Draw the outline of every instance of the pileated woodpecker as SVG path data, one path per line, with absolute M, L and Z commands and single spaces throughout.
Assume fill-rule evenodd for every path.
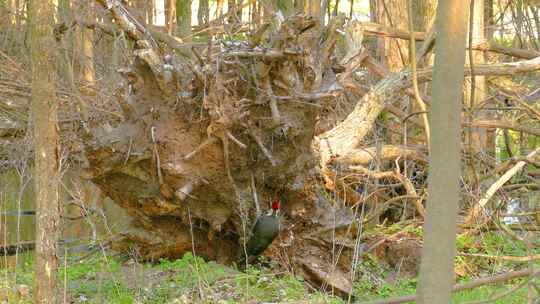
M 278 196 L 272 202 L 270 211 L 266 214 L 261 216 L 257 219 L 252 231 L 251 237 L 247 244 L 246 249 L 248 260 L 254 259 L 264 251 L 273 241 L 279 233 L 280 227 L 279 216 L 278 218 L 281 202 Z M 241 259 L 241 264 L 245 261 L 245 257 Z

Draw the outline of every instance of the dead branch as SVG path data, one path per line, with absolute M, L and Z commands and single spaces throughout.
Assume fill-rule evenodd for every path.
M 366 35 L 379 36 L 406 40 L 410 40 L 413 35 L 417 41 L 423 41 L 429 36 L 422 32 L 415 32 L 411 33 L 410 31 L 402 30 L 370 22 L 357 22 L 356 25 L 362 29 Z M 533 50 L 505 47 L 493 42 L 480 42 L 472 45 L 472 49 L 479 51 L 487 51 L 524 59 L 532 59 L 540 56 L 540 52 Z
M 472 225 L 477 217 L 478 217 L 485 206 L 491 198 L 498 190 L 501 187 L 523 168 L 528 162 L 523 161 L 519 161 L 509 170 L 496 181 L 486 192 L 483 198 L 472 208 L 464 221 L 465 225 Z M 540 152 L 540 148 L 536 149 L 527 155 L 527 159 L 533 159 L 538 152 Z
M 508 272 L 503 274 L 482 278 L 469 282 L 453 286 L 452 292 L 454 293 L 459 292 L 465 290 L 476 288 L 481 286 L 502 283 L 514 279 L 529 276 L 533 276 L 535 277 L 540 275 L 540 271 L 528 268 L 523 270 Z M 378 300 L 366 302 L 363 302 L 363 304 L 396 304 L 416 301 L 417 296 L 415 293 L 414 295 L 410 295 L 391 298 L 382 300 Z
M 540 129 L 532 128 L 528 128 L 524 126 L 515 124 L 515 123 L 507 121 L 493 120 L 478 120 L 466 125 L 474 127 L 493 129 L 497 128 L 502 129 L 508 129 L 520 132 L 531 134 L 536 136 L 540 136 Z
M 423 163 L 427 163 L 427 157 L 421 150 L 414 148 L 405 146 L 385 145 L 381 147 L 379 159 L 380 161 L 393 160 L 400 158 L 405 158 L 419 161 Z M 341 157 L 336 159 L 335 161 L 343 165 L 361 165 L 366 166 L 377 159 L 377 147 L 370 147 L 368 148 L 356 149 Z
M 98 2 L 105 8 L 111 12 L 115 20 L 118 24 L 126 33 L 130 38 L 136 41 L 141 44 L 141 47 L 149 48 L 154 48 L 159 47 L 155 41 L 152 36 L 149 32 L 146 27 L 139 23 L 129 12 L 123 5 L 119 0 L 95 0 Z M 142 41 L 147 41 L 148 45 L 144 45 Z
M 403 71 L 389 76 L 383 79 L 367 94 L 363 96 L 352 111 L 345 120 L 332 129 L 316 137 L 314 149 L 320 154 L 320 158 L 323 165 L 327 163 L 332 156 L 343 156 L 349 153 L 358 147 L 373 127 L 375 120 L 387 104 L 391 104 L 400 97 L 403 90 L 411 87 L 412 83 L 411 73 L 409 69 L 404 69 Z M 540 69 L 540 57 L 529 60 L 514 62 L 495 64 L 481 64 L 475 66 L 474 71 L 476 75 L 510 75 L 527 72 L 535 71 Z M 431 77 L 432 71 L 431 67 L 418 71 L 418 83 L 428 81 Z M 470 67 L 466 67 L 464 71 L 465 75 L 470 75 L 471 71 Z
M 529 262 L 539 260 L 540 260 L 540 254 L 525 256 L 499 256 L 486 254 L 472 253 L 468 253 L 462 252 L 457 254 L 463 256 L 478 257 L 492 259 L 504 261 L 517 262 L 524 262 L 522 263 Z
M 412 197 L 418 197 L 416 190 L 410 180 L 404 176 L 400 173 L 396 171 L 394 175 L 395 179 L 396 179 L 400 181 L 407 192 L 407 196 L 408 195 Z M 417 211 L 421 216 L 423 218 L 425 218 L 426 214 L 425 208 L 422 204 L 423 197 L 420 197 L 416 199 L 415 198 L 414 203 L 415 207 Z
M 426 36 L 424 32 L 416 32 L 412 33 L 408 31 L 404 30 L 397 29 L 376 23 L 370 22 L 353 22 L 353 26 L 359 27 L 366 35 L 380 36 L 384 37 L 395 38 L 406 40 L 411 39 L 411 36 L 414 36 L 415 40 L 422 41 L 424 40 Z

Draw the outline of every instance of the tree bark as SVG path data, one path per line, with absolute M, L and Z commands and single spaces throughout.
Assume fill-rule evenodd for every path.
M 407 0 L 378 0 L 375 7 L 376 19 L 379 24 L 402 30 L 408 28 L 407 19 Z M 377 55 L 380 61 L 391 71 L 396 71 L 406 66 L 408 59 L 408 47 L 406 42 L 398 40 L 385 38 L 379 38 L 377 50 Z
M 306 13 L 311 16 L 316 18 L 320 18 L 321 14 L 323 14 L 323 12 L 321 10 L 321 0 L 303 0 L 305 1 L 306 9 Z
M 62 49 L 59 53 L 58 60 L 58 68 L 60 76 L 64 81 L 70 85 L 73 85 L 75 82 L 73 72 L 73 67 L 71 63 L 72 54 L 73 50 L 74 38 L 73 31 L 67 31 L 62 37 L 61 41 Z M 59 21 L 66 25 L 71 24 L 72 20 L 72 10 L 70 0 L 60 0 L 58 3 L 58 11 Z
M 81 79 L 83 84 L 83 88 L 88 88 L 83 92 L 86 94 L 93 94 L 95 87 L 95 79 L 94 56 L 94 30 L 86 27 L 81 27 L 81 48 L 82 48 L 80 65 L 81 67 Z M 89 0 L 86 4 L 79 6 L 79 11 L 86 21 L 87 22 L 95 22 L 95 7 L 93 2 Z
M 278 9 L 282 11 L 285 17 L 287 17 L 293 14 L 294 12 L 294 4 L 292 0 L 279 0 L 278 2 L 277 0 L 277 5 Z
M 209 1 L 207 0 L 199 0 L 199 6 L 197 15 L 198 19 L 198 26 L 203 25 L 209 22 Z
M 59 181 L 59 139 L 57 121 L 57 104 L 55 88 L 56 74 L 54 63 L 56 46 L 53 33 L 55 11 L 53 1 L 41 1 L 30 1 L 30 48 L 32 67 L 32 111 L 34 123 L 35 164 L 36 202 L 37 215 L 36 226 L 36 236 L 37 240 L 36 253 L 36 288 L 35 299 L 36 303 L 57 303 L 56 285 L 57 267 L 56 245 L 60 217 L 60 207 L 58 187 Z
M 191 38 L 186 38 L 191 35 L 191 0 L 176 0 L 176 6 L 178 30 L 178 35 L 186 41 L 191 41 Z
M 175 0 L 165 0 L 165 6 L 166 30 L 168 34 L 173 34 L 175 27 L 176 20 L 178 20 Z M 192 0 L 185 0 L 188 1 L 190 6 L 191 6 L 191 1 Z M 190 23 L 191 25 L 191 13 L 189 16 Z M 191 7 L 190 8 L 190 13 L 191 11 Z
M 466 139 L 466 150 L 468 155 L 467 168 L 465 175 L 474 193 L 478 193 L 479 182 L 477 170 L 474 163 L 476 154 L 483 152 L 494 156 L 495 146 L 488 146 L 488 137 L 494 137 L 494 131 L 490 130 L 491 134 L 488 134 L 488 129 L 473 127 L 465 129 Z M 470 45 L 476 45 L 486 43 L 485 35 L 484 16 L 485 11 L 484 4 L 484 0 L 472 0 L 470 5 L 469 34 L 468 41 L 469 47 L 466 56 L 466 60 L 473 69 L 475 64 L 483 64 L 485 61 L 485 52 L 479 51 L 473 51 Z M 464 104 L 467 110 L 466 119 L 469 124 L 476 119 L 484 119 L 489 118 L 489 112 L 481 109 L 485 107 L 484 101 L 488 90 L 485 76 L 478 76 L 473 73 L 470 78 L 470 82 L 466 84 L 465 89 Z
M 432 136 L 430 160 L 430 170 L 428 178 L 428 187 L 427 216 L 424 226 L 424 244 L 422 254 L 418 292 L 419 303 L 450 303 L 454 274 L 455 241 L 460 188 L 459 184 L 461 159 L 460 119 L 461 113 L 460 97 L 462 90 L 465 52 L 467 10 L 462 9 L 467 5 L 468 1 L 462 0 L 450 0 L 440 2 L 437 11 L 437 29 L 439 33 L 436 49 L 432 95 L 438 102 L 432 104 L 431 116 Z

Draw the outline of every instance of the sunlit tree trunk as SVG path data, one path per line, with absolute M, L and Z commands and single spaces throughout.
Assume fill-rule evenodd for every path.
M 166 0 L 165 3 L 166 7 L 165 8 L 166 26 L 166 30 L 168 34 L 173 34 L 174 29 L 175 25 L 175 21 L 177 20 L 176 14 L 177 16 L 176 9 L 175 0 Z M 189 18 L 191 21 L 191 15 L 190 13 Z M 191 6 L 191 3 L 188 4 Z M 190 7 L 190 11 L 191 13 L 191 9 Z
M 57 104 L 55 90 L 55 71 L 56 47 L 53 34 L 55 6 L 52 0 L 30 1 L 30 20 L 29 38 L 32 72 L 32 111 L 34 127 L 35 172 L 34 177 L 36 188 L 36 279 L 35 302 L 57 304 L 56 286 L 57 266 L 56 246 L 59 224 L 60 207 L 58 187 L 59 181 L 59 161 L 58 157 L 59 145 L 59 140 L 57 120 Z
M 390 27 L 404 30 L 408 29 L 407 18 L 407 0 L 377 0 L 373 13 L 376 14 L 375 22 Z M 401 40 L 382 37 L 378 39 L 377 55 L 381 62 L 385 65 L 392 71 L 396 71 L 401 69 L 407 64 L 408 58 L 408 49 L 407 42 Z
M 82 40 L 81 38 L 82 46 L 81 44 L 82 49 L 80 62 L 81 68 L 81 78 L 82 82 L 85 86 L 90 88 L 88 90 L 84 90 L 84 93 L 93 93 L 92 87 L 93 88 L 95 84 L 94 52 L 94 48 L 93 44 L 94 36 L 94 31 L 91 29 L 85 27 L 81 29 Z M 95 22 L 95 7 L 93 1 L 89 1 L 84 5 L 80 6 L 80 11 L 82 15 L 84 15 L 88 22 Z
M 511 3 L 510 7 L 513 14 L 513 19 L 515 30 L 515 34 L 514 45 L 519 48 L 524 47 L 524 23 L 523 4 L 523 0 L 516 0 Z
M 320 17 L 323 12 L 321 12 L 321 0 L 306 0 L 308 1 L 304 1 L 306 8 L 305 8 L 308 15 L 316 17 Z
M 73 31 L 67 31 L 62 37 L 61 44 L 62 42 L 62 47 L 61 51 L 58 56 L 58 69 L 62 79 L 72 86 L 74 82 L 71 54 L 73 50 Z M 70 24 L 72 19 L 71 6 L 70 0 L 59 0 L 58 5 L 58 15 L 59 21 L 65 24 Z
M 0 2 L 0 18 L 1 18 L 0 22 L 0 26 L 4 27 L 8 26 L 9 20 L 9 13 L 8 6 L 6 2 Z
M 486 39 L 490 40 L 493 38 L 494 26 L 494 5 L 493 0 L 485 0 L 484 9 L 484 17 L 485 35 Z
M 154 24 L 154 18 L 155 4 L 155 0 L 147 0 L 149 1 L 145 1 L 146 9 L 146 14 L 147 22 L 150 24 Z
M 222 16 L 223 14 L 223 0 L 216 0 L 216 18 L 218 18 Z
M 273 16 L 275 12 L 276 7 L 274 1 L 270 0 L 261 0 L 260 3 L 261 9 L 263 13 L 263 17 L 265 21 L 269 21 Z
M 471 78 L 471 82 L 474 81 L 474 84 L 469 84 L 467 87 L 467 94 L 465 98 L 468 107 L 474 112 L 477 112 L 474 107 L 481 107 L 486 95 L 486 83 L 485 76 L 476 76 Z M 484 0 L 473 0 L 474 4 L 472 22 L 472 44 L 484 42 L 485 40 L 484 17 Z M 471 144 L 474 152 L 479 152 L 481 149 L 486 147 L 486 142 L 487 138 L 485 129 L 479 128 L 473 128 L 472 133 Z M 472 59 L 473 65 L 485 63 L 485 54 L 481 51 L 472 51 Z M 478 116 L 485 116 L 485 112 L 480 111 Z M 470 62 L 469 54 L 468 52 L 467 57 L 468 61 Z M 471 94 L 474 85 L 473 97 Z
M 22 13 L 21 1 L 19 0 L 14 0 L 13 2 L 12 9 L 14 13 L 15 17 L 15 22 L 16 26 L 20 26 L 21 24 L 21 16 L 23 12 Z
M 486 152 L 494 156 L 494 146 L 488 146 L 488 131 L 484 128 L 474 128 L 470 127 L 465 130 L 466 137 L 465 139 L 467 154 L 469 155 L 467 164 L 466 175 L 467 179 L 471 183 L 473 192 L 478 191 L 479 182 L 477 166 L 475 164 L 475 156 L 479 153 Z M 464 99 L 464 103 L 467 110 L 466 119 L 469 125 L 476 119 L 487 118 L 490 113 L 481 109 L 485 107 L 484 103 L 486 96 L 486 81 L 485 76 L 476 76 L 472 75 L 466 83 Z M 468 42 L 473 44 L 485 42 L 484 15 L 485 11 L 484 4 L 484 0 L 473 0 L 470 13 L 469 32 Z M 476 65 L 485 63 L 485 54 L 481 51 L 472 51 L 470 50 L 466 52 L 466 62 L 474 67 Z
M 415 31 L 428 31 L 430 28 L 434 20 L 437 3 L 437 0 L 414 0 L 412 2 L 414 14 L 413 18 L 414 26 Z
M 258 28 L 259 25 L 260 27 L 261 21 L 261 14 L 260 5 L 259 1 L 255 1 L 251 3 L 252 10 L 251 11 L 251 18 L 252 28 Z
M 197 15 L 198 19 L 198 24 L 201 25 L 208 23 L 209 19 L 209 1 L 207 0 L 199 0 L 199 6 Z
M 191 38 L 186 38 L 191 35 L 191 0 L 176 0 L 176 4 L 178 31 L 179 36 L 190 42 Z
M 390 27 L 403 30 L 408 30 L 407 4 L 407 0 L 370 0 L 371 21 L 377 23 Z M 378 39 L 377 56 L 383 64 L 387 65 L 390 70 L 395 71 L 399 70 L 408 64 L 408 43 L 404 40 L 382 37 Z M 430 24 L 433 22 L 437 0 L 416 0 L 411 2 L 414 11 L 413 22 L 415 31 L 425 31 L 429 30 Z
M 227 5 L 228 3 L 228 9 L 227 13 L 228 15 L 227 20 L 228 18 L 228 23 L 232 25 L 233 30 L 237 28 L 241 23 L 241 13 L 242 15 L 241 9 L 241 5 L 242 5 L 241 1 L 235 0 L 228 0 Z
M 467 35 L 467 10 L 462 8 L 467 7 L 468 1 L 463 0 L 440 1 L 437 11 L 437 25 L 438 32 L 432 89 L 433 100 L 438 100 L 432 104 L 430 123 L 432 127 L 431 150 L 429 157 L 429 164 L 427 214 L 424 226 L 424 243 L 420 271 L 420 283 L 418 289 L 419 303 L 423 304 L 434 303 L 451 303 L 451 289 L 454 282 L 454 267 L 456 226 L 459 199 L 460 157 L 461 146 L 460 129 L 461 103 L 459 102 L 462 90 L 465 55 L 465 43 Z
M 304 13 L 305 4 L 305 0 L 296 0 L 295 3 L 295 12 L 298 13 Z

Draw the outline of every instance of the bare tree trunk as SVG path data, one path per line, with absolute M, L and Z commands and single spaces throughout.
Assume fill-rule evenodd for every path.
M 457 216 L 459 200 L 460 156 L 460 126 L 461 106 L 459 101 L 462 89 L 465 55 L 464 51 L 466 38 L 467 10 L 462 8 L 467 7 L 468 1 L 464 0 L 449 0 L 440 2 L 437 11 L 437 28 L 439 34 L 437 40 L 432 95 L 437 102 L 432 104 L 431 116 L 432 138 L 430 160 L 430 170 L 428 178 L 428 189 L 427 216 L 424 226 L 424 243 L 420 271 L 420 283 L 418 289 L 419 303 L 450 303 L 454 276 L 455 239 L 457 224 Z
M 22 11 L 23 9 L 21 6 L 21 1 L 19 0 L 14 0 L 12 5 L 14 14 L 15 16 L 15 24 L 16 26 L 20 26 L 21 24 L 21 17 L 23 13 Z
M 180 37 L 188 41 L 191 41 L 191 38 L 185 38 L 191 35 L 191 0 L 176 0 L 176 12 L 178 28 L 178 33 Z
M 149 1 L 145 1 L 146 9 L 146 13 L 147 23 L 153 25 L 154 23 L 154 18 L 155 4 L 155 0 L 147 0 Z
M 207 0 L 199 0 L 199 6 L 197 15 L 198 19 L 198 24 L 199 26 L 205 24 L 209 22 L 209 1 Z
M 166 5 L 165 9 L 166 25 L 166 30 L 168 34 L 173 34 L 177 18 L 176 16 L 177 14 L 176 9 L 175 0 L 165 0 L 165 5 Z M 191 13 L 189 16 L 190 23 L 191 25 Z M 191 11 L 191 1 L 189 1 L 190 3 L 190 13 Z
M 255 1 L 251 3 L 252 10 L 251 11 L 251 18 L 252 28 L 255 29 L 259 27 L 261 23 L 261 6 L 260 1 Z
M 74 79 L 72 62 L 73 40 L 74 36 L 72 31 L 67 31 L 62 37 L 61 44 L 62 42 L 62 49 L 59 53 L 58 60 L 58 68 L 60 75 L 60 77 L 70 85 L 74 85 Z M 59 21 L 65 24 L 70 24 L 72 20 L 71 1 L 69 0 L 60 0 L 58 3 L 58 11 Z
M 513 15 L 513 19 L 515 31 L 514 46 L 520 48 L 524 48 L 524 23 L 523 4 L 523 0 L 515 0 L 510 5 L 511 11 Z
M 81 78 L 82 82 L 88 89 L 83 92 L 86 94 L 93 94 L 94 90 L 93 89 L 95 85 L 94 51 L 94 30 L 86 27 L 81 27 L 81 34 L 82 38 L 81 40 L 82 46 L 81 44 L 82 49 L 80 62 L 81 68 Z M 79 11 L 86 21 L 90 23 L 95 22 L 95 7 L 93 1 L 90 1 L 85 4 L 79 7 Z
M 36 237 L 37 241 L 36 252 L 36 285 L 35 302 L 57 304 L 56 284 L 57 268 L 56 243 L 58 234 L 60 207 L 58 187 L 59 179 L 59 139 L 57 121 L 57 104 L 55 90 L 56 72 L 54 67 L 56 46 L 53 34 L 55 7 L 53 1 L 41 0 L 37 1 L 30 1 L 30 48 L 32 67 L 32 112 L 34 123 L 35 164 L 36 202 Z
M 279 10 L 281 10 L 286 17 L 292 15 L 294 12 L 294 5 L 292 0 L 279 0 L 281 1 L 277 1 L 277 6 Z
M 305 5 L 305 0 L 296 0 L 295 3 L 295 12 L 300 14 L 304 13 Z
M 428 31 L 430 28 L 434 20 L 437 3 L 437 0 L 416 0 L 412 1 L 414 14 L 413 19 L 414 23 L 414 27 L 416 31 Z
M 264 0 L 259 1 L 259 2 L 261 6 L 263 14 L 263 20 L 267 22 L 271 20 L 271 19 L 274 15 L 276 9 L 274 1 Z
M 231 26 L 231 29 L 234 31 L 239 27 L 241 23 L 242 11 L 241 7 L 242 1 L 240 0 L 228 0 L 228 9 L 227 14 L 228 24 L 232 25 Z
M 377 54 L 383 64 L 387 66 L 390 71 L 397 71 L 403 68 L 408 63 L 408 46 L 406 42 L 396 39 L 391 39 L 383 37 L 378 39 Z M 398 29 L 408 29 L 407 18 L 407 0 L 377 0 L 376 8 L 377 22 L 383 25 Z
M 318 18 L 320 17 L 323 12 L 321 10 L 321 0 L 305 0 L 306 8 L 306 13 L 311 16 Z
M 223 14 L 223 0 L 216 0 L 216 18 L 220 18 Z
M 408 0 L 370 0 L 371 21 L 383 25 L 396 29 L 408 30 L 407 17 L 407 4 Z M 399 70 L 408 64 L 408 45 L 404 40 L 385 38 L 378 38 L 377 54 L 380 61 L 388 67 L 391 71 L 395 71 Z M 437 0 L 416 0 L 412 2 L 414 14 L 413 19 L 415 31 L 425 31 L 429 30 L 430 24 L 433 22 Z
M 485 8 L 484 13 L 484 23 L 485 31 L 484 35 L 488 41 L 492 40 L 494 31 L 494 5 L 493 0 L 485 0 L 485 5 L 484 3 Z
M 466 137 L 465 139 L 467 156 L 467 169 L 464 174 L 471 185 L 472 190 L 475 194 L 479 189 L 479 178 L 475 163 L 475 156 L 482 152 L 493 153 L 495 146 L 488 146 L 488 129 L 476 127 L 472 127 L 465 130 Z M 471 125 L 475 119 L 489 119 L 488 112 L 481 109 L 486 106 L 483 103 L 486 96 L 486 81 L 484 76 L 479 76 L 472 74 L 465 87 L 464 103 L 466 110 L 466 122 Z M 470 8 L 469 22 L 468 43 L 472 45 L 484 43 L 485 39 L 484 15 L 485 11 L 484 4 L 484 0 L 472 0 Z M 483 51 L 473 51 L 470 47 L 466 55 L 466 61 L 473 67 L 478 64 L 483 64 L 485 61 L 485 55 Z

